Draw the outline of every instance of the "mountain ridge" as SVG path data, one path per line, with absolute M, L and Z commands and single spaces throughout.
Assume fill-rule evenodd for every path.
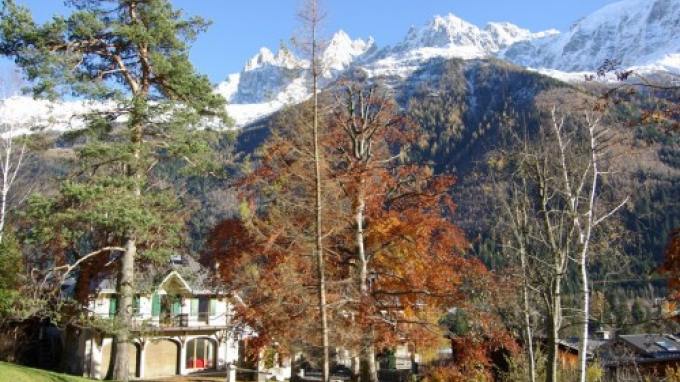
M 680 0 L 623 0 L 606 6 L 576 21 L 568 31 L 561 32 L 553 29 L 534 33 L 509 22 L 489 22 L 482 28 L 451 14 L 434 16 L 428 23 L 419 27 L 412 26 L 401 41 L 391 46 L 379 47 L 373 38 L 353 39 L 342 30 L 335 33 L 320 54 L 323 68 L 320 85 L 327 86 L 348 70 L 361 69 L 370 77 L 383 77 L 399 83 L 434 58 L 452 58 L 473 59 L 495 57 L 564 81 L 583 81 L 585 73 L 594 73 L 606 58 L 619 60 L 622 68 L 632 68 L 640 72 L 667 71 L 680 74 L 680 40 L 674 37 L 680 34 Z M 265 46 L 247 61 L 240 72 L 230 74 L 214 88 L 230 102 L 226 110 L 234 118 L 237 128 L 246 127 L 286 105 L 303 101 L 310 96 L 308 78 L 309 60 L 298 57 L 289 47 L 281 46 L 276 53 Z M 60 103 L 55 113 L 45 113 L 44 101 L 14 100 L 0 105 L 0 123 L 15 123 L 14 114 L 33 117 L 54 130 L 61 131 L 78 126 L 68 114 L 82 114 L 84 108 L 81 101 Z M 31 114 L 34 109 L 43 111 Z M 15 106 L 22 109 L 14 112 Z
M 533 32 L 509 22 L 489 22 L 482 28 L 466 21 L 451 13 L 443 16 L 437 15 L 421 28 L 412 26 L 401 41 L 396 44 L 379 48 L 372 41 L 369 48 L 347 56 L 341 69 L 360 68 L 371 77 L 391 77 L 403 80 L 433 58 L 454 58 L 471 59 L 495 57 L 564 81 L 584 81 L 584 74 L 595 72 L 605 59 L 617 59 L 623 68 L 631 68 L 641 72 L 667 71 L 680 73 L 680 40 L 672 38 L 680 33 L 680 0 L 623 0 L 606 6 L 576 21 L 568 31 L 562 32 L 555 29 Z M 299 86 L 305 83 L 299 78 L 289 79 L 288 87 L 280 88 L 271 99 L 260 102 L 243 102 L 238 98 L 229 98 L 229 93 L 225 93 L 239 125 L 244 126 L 290 102 L 299 102 L 309 96 L 307 89 Z M 249 84 L 236 84 L 232 81 L 229 86 L 246 88 L 251 85 L 258 88 L 267 87 L 265 83 Z M 325 72 L 324 84 L 343 71 Z M 257 111 L 247 116 L 240 115 L 244 110 Z M 345 33 L 341 31 L 346 41 L 354 41 Z M 631 28 L 627 28 L 632 19 L 638 20 Z

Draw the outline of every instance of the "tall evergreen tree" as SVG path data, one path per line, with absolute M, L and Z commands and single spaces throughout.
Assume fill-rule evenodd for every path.
M 31 210 L 40 228 L 34 230 L 41 242 L 49 242 L 51 251 L 74 254 L 81 261 L 93 256 L 109 256 L 117 261 L 119 304 L 117 319 L 123 328 L 115 332 L 113 379 L 128 381 L 128 358 L 129 326 L 132 316 L 135 260 L 161 258 L 177 245 L 180 225 L 174 216 L 177 202 L 174 195 L 153 179 L 156 165 L 163 161 L 182 161 L 195 166 L 208 151 L 210 144 L 198 138 L 199 134 L 194 127 L 208 118 L 214 123 L 227 122 L 223 98 L 213 93 L 209 80 L 195 71 L 188 57 L 190 44 L 209 24 L 199 17 L 188 18 L 173 8 L 168 0 L 66 0 L 73 11 L 68 17 L 56 16 L 44 24 L 37 24 L 27 9 L 5 0 L 0 15 L 0 53 L 13 58 L 31 84 L 34 96 L 52 99 L 68 96 L 99 102 L 102 107 L 84 117 L 87 127 L 78 133 L 87 142 L 77 150 L 79 173 L 64 183 L 55 198 L 34 198 L 31 202 Z

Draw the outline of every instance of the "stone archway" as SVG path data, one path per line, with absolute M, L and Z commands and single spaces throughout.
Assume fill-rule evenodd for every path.
M 216 368 L 218 343 L 215 339 L 204 337 L 200 337 L 187 340 L 185 358 L 183 361 L 187 371 L 197 371 Z
M 177 342 L 169 339 L 156 339 L 146 343 L 144 351 L 144 378 L 152 378 L 176 375 L 178 370 L 179 348 Z

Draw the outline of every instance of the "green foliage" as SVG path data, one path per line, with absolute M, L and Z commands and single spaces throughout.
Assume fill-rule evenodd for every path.
M 22 281 L 21 276 L 23 273 L 23 259 L 21 253 L 19 244 L 10 230 L 6 226 L 5 228 L 2 241 L 0 243 L 0 319 L 13 318 L 16 316 L 16 311 L 18 303 L 23 297 L 18 290 Z
M 463 336 L 467 335 L 470 331 L 470 325 L 469 318 L 465 311 L 461 309 L 456 309 L 456 310 L 445 315 L 440 322 L 440 324 L 446 327 L 450 333 L 456 336 Z
M 101 102 L 102 108 L 84 117 L 85 128 L 66 137 L 75 147 L 76 156 L 72 174 L 64 181 L 55 195 L 32 195 L 21 220 L 23 239 L 32 258 L 48 269 L 53 266 L 72 263 L 86 254 L 104 247 L 117 247 L 117 251 L 101 252 L 111 260 L 127 243 L 134 243 L 138 259 L 161 262 L 182 245 L 184 225 L 187 215 L 174 187 L 182 177 L 209 172 L 220 176 L 221 167 L 216 164 L 215 148 L 223 139 L 223 135 L 203 128 L 222 127 L 230 122 L 225 112 L 225 100 L 214 92 L 207 77 L 196 72 L 189 59 L 189 49 L 196 36 L 209 25 L 204 19 L 187 17 L 167 0 L 70 0 L 65 2 L 75 10 L 67 17 L 56 16 L 42 24 L 36 23 L 27 8 L 18 5 L 12 0 L 4 0 L 0 12 L 0 54 L 11 58 L 24 73 L 34 97 L 53 99 L 68 96 Z
M 599 382 L 603 381 L 604 377 L 604 370 L 601 365 L 597 362 L 592 362 L 594 363 L 589 364 L 586 371 L 586 382 Z
M 23 281 L 20 279 L 23 268 L 23 261 L 19 244 L 11 231 L 9 227 L 5 227 L 3 237 L 0 243 L 0 289 L 14 289 Z
M 465 168 L 476 159 L 481 159 L 478 155 L 484 151 L 481 146 L 492 147 L 498 144 L 501 131 L 516 124 L 518 116 L 527 117 L 532 116 L 535 111 L 534 99 L 541 91 L 564 85 L 556 81 L 495 60 L 468 62 L 454 59 L 445 61 L 436 61 L 426 66 L 412 76 L 419 81 L 405 94 L 404 99 L 409 115 L 421 127 L 414 155 L 420 160 L 433 161 L 436 170 Z M 420 71 L 426 72 L 427 76 L 421 76 Z
M 500 380 L 506 382 L 524 382 L 530 380 L 530 370 L 526 354 L 524 353 L 509 360 L 509 371 L 501 376 Z M 586 382 L 602 382 L 604 379 L 605 372 L 601 365 L 596 361 L 588 364 L 586 371 Z M 545 355 L 540 348 L 535 348 L 536 380 L 541 381 L 545 380 Z M 578 381 L 578 371 L 576 368 L 558 369 L 558 381 Z
M 73 244 L 80 243 L 85 251 L 100 243 L 120 241 L 127 235 L 134 234 L 140 243 L 141 255 L 155 260 L 168 253 L 162 248 L 173 248 L 179 244 L 181 226 L 178 214 L 180 207 L 176 198 L 172 192 L 157 190 L 137 196 L 130 191 L 132 181 L 125 177 L 103 177 L 84 182 L 65 181 L 62 185 L 59 193 L 53 197 L 34 195 L 28 199 L 24 217 L 32 222 L 32 228 L 28 230 L 25 237 L 28 242 L 39 247 L 60 248 L 73 248 Z

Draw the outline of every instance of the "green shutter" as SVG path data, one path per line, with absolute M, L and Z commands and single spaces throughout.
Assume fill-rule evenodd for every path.
M 116 315 L 117 311 L 117 303 L 118 301 L 117 296 L 110 296 L 109 301 L 109 315 L 110 317 L 114 317 Z
M 175 315 L 179 315 L 181 312 L 181 300 L 180 296 L 176 296 L 173 298 L 172 307 L 172 314 Z
M 192 298 L 190 304 L 190 315 L 193 316 L 197 316 L 198 314 L 199 300 L 196 298 Z
M 138 315 L 140 312 L 140 296 L 138 295 L 134 295 L 133 300 L 133 314 Z
M 216 308 L 217 300 L 213 298 L 211 298 L 210 301 L 210 315 L 213 316 L 216 314 Z
M 157 318 L 160 314 L 161 308 L 160 297 L 157 293 L 153 293 L 152 298 L 152 316 Z

